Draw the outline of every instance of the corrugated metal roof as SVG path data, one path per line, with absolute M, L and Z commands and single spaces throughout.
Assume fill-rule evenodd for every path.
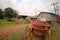
M 51 14 L 56 16 L 60 16 L 59 15 L 49 12 L 40 12 L 40 14 L 38 16 L 43 13 L 47 14 Z

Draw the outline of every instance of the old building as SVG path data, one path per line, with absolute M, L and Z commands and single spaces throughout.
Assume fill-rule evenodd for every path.
M 39 19 L 43 18 L 47 19 L 45 20 L 49 22 L 54 21 L 59 21 L 60 19 L 59 15 L 53 14 L 55 13 L 46 12 L 42 12 L 37 16 L 37 20 L 41 20 Z
M 32 20 L 30 21 L 34 21 L 37 20 L 37 16 L 30 16 L 28 17 Z
M 28 16 L 24 15 L 20 15 L 19 14 L 18 19 L 24 19 Z

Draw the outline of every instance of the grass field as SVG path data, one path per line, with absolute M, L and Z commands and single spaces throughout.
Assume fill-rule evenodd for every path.
M 28 37 L 28 32 L 30 24 L 29 26 L 27 22 L 27 25 L 22 23 L 21 25 L 21 23 L 17 25 L 17 29 L 12 33 L 10 37 L 11 39 L 12 40 L 26 40 Z M 46 36 L 46 40 L 60 40 L 60 23 L 55 23 L 57 24 L 52 24 L 52 26 L 51 27 L 53 32 L 51 33 L 53 34 L 51 38 L 47 37 Z M 0 29 L 1 27 L 5 27 L 8 26 L 6 27 L 14 25 L 12 22 L 9 22 L 5 20 L 0 20 Z M 34 37 L 31 39 L 36 40 L 41 40 L 37 37 Z M 55 29 L 54 27 L 55 25 Z M 25 21 L 24 20 L 24 22 L 25 22 Z
M 9 26 L 13 25 L 13 22 L 10 22 L 6 20 L 1 20 L 0 18 L 0 28 Z
M 53 32 L 53 39 L 51 40 L 60 40 L 60 23 L 56 23 L 58 24 L 55 24 L 55 30 L 53 26 L 52 28 Z
M 23 23 L 23 26 L 20 26 L 20 28 L 16 31 L 17 33 L 15 33 L 15 35 L 13 34 L 12 38 L 13 37 L 13 40 L 17 39 L 19 36 L 20 40 L 26 40 L 26 38 L 28 38 L 28 30 L 29 30 L 29 25 L 26 26 Z M 60 24 L 59 23 L 55 24 L 55 29 L 54 29 L 54 26 L 51 26 L 52 27 L 52 30 L 53 32 L 52 32 L 52 37 L 46 37 L 46 40 L 60 40 Z M 40 38 L 37 37 L 32 37 L 32 40 L 40 40 Z M 18 33 L 18 30 L 19 30 L 20 33 Z M 17 33 L 18 33 L 18 34 Z

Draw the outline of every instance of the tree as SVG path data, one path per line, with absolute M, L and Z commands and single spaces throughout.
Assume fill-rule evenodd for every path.
M 14 16 L 12 17 L 17 18 L 18 16 L 18 12 L 15 10 L 13 10 L 13 12 Z
M 0 19 L 3 19 L 4 18 L 4 14 L 2 9 L 0 9 Z
M 11 19 L 12 18 L 16 18 L 18 15 L 17 11 L 9 7 L 4 9 L 5 15 L 5 17 Z

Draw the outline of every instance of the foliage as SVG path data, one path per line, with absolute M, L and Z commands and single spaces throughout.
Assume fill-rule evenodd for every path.
M 4 9 L 5 15 L 5 17 L 9 19 L 14 18 L 16 18 L 18 16 L 18 12 L 15 10 L 9 7 Z
M 2 9 L 0 9 L 0 19 L 3 19 L 4 18 L 4 14 Z

